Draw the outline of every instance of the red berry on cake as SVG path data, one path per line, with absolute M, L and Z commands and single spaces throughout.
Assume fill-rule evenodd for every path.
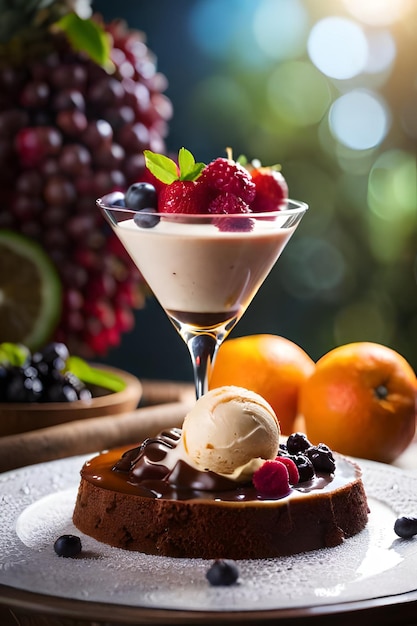
M 282 456 L 275 459 L 279 462 L 283 464 L 286 468 L 288 472 L 289 480 L 290 485 L 297 485 L 300 480 L 300 476 L 298 468 L 295 462 L 291 458 Z
M 287 467 L 279 461 L 275 460 L 266 460 L 254 473 L 252 479 L 254 486 L 261 495 L 265 497 L 278 498 L 287 496 L 290 492 L 289 479 L 289 473 Z
M 253 212 L 265 212 L 276 211 L 285 208 L 288 197 L 288 186 L 284 177 L 280 171 L 272 167 L 260 167 L 252 170 L 252 180 L 255 186 L 256 193 L 254 199 L 250 204 Z
M 239 163 L 229 158 L 219 157 L 207 165 L 202 171 L 199 179 L 201 183 L 219 192 L 226 193 L 230 193 L 240 197 L 244 201 L 249 204 L 255 199 L 255 185 L 248 170 Z

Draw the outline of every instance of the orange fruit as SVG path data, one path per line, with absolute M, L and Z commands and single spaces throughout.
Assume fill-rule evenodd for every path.
M 298 412 L 298 394 L 301 384 L 314 370 L 314 362 L 300 346 L 280 336 L 265 334 L 245 336 L 227 340 L 220 347 L 210 376 L 209 389 L 226 385 L 237 385 L 251 390 L 263 396 L 274 410 L 280 423 L 281 431 L 286 434 L 291 434 L 294 422 Z
M 356 342 L 335 348 L 318 360 L 315 370 L 309 379 L 305 381 L 300 391 L 300 412 L 305 422 L 306 433 L 312 444 L 323 442 L 335 451 L 348 455 L 388 463 L 393 462 L 407 447 L 415 434 L 416 414 L 416 397 L 417 391 L 416 376 L 410 364 L 399 354 L 386 346 L 369 342 Z

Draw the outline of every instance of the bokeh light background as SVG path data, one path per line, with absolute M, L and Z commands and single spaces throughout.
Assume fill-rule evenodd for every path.
M 92 6 L 107 19 L 119 17 L 146 33 L 148 45 L 158 58 L 158 69 L 169 78 L 167 93 L 175 108 L 167 143 L 173 153 L 184 144 L 203 162 L 224 155 L 226 147 L 267 164 L 281 163 L 292 197 L 306 201 L 311 208 L 270 276 L 231 336 L 266 332 L 281 334 L 300 344 L 315 360 L 334 346 L 353 341 L 376 341 L 390 346 L 402 353 L 417 370 L 417 179 L 416 170 L 417 122 L 417 2 L 413 0 L 175 0 L 110 1 L 96 0 Z M 191 379 L 191 369 L 185 347 L 155 302 L 149 301 L 145 309 L 137 314 L 136 328 L 108 358 L 144 377 Z M 157 343 L 149 342 L 150 332 L 158 334 Z

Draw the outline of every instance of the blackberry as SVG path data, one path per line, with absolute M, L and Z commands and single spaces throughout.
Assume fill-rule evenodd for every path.
M 290 454 L 297 454 L 301 452 L 305 452 L 309 448 L 312 446 L 312 445 L 305 434 L 300 432 L 297 432 L 290 435 L 287 439 L 287 449 Z
M 299 474 L 299 482 L 306 482 L 314 478 L 315 474 L 315 469 L 310 459 L 304 454 L 298 454 L 290 457 L 294 462 L 297 467 Z
M 316 446 L 312 446 L 305 451 L 306 457 L 307 455 L 313 465 L 316 472 L 331 473 L 335 471 L 336 466 L 334 458 L 332 453 L 330 449 L 324 444 L 321 443 Z

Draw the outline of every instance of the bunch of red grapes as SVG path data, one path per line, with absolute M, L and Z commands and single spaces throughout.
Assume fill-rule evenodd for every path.
M 41 58 L 28 59 L 24 66 L 14 67 L 12 63 L 0 68 L 0 183 L 2 194 L 0 213 L 0 228 L 9 228 L 37 240 L 43 247 L 57 268 L 63 287 L 62 316 L 52 339 L 66 343 L 72 353 L 87 357 L 104 354 L 120 342 L 121 334 L 131 329 L 134 323 L 132 308 L 142 304 L 144 287 L 136 269 L 121 246 L 106 225 L 95 204 L 97 198 L 111 191 L 124 190 L 132 183 L 141 179 L 144 170 L 143 149 L 165 153 L 165 138 L 172 111 L 171 102 L 164 93 L 167 86 L 165 77 L 156 71 L 155 59 L 147 47 L 142 33 L 130 30 L 121 21 L 105 25 L 113 40 L 111 56 L 115 71 L 107 71 L 81 53 L 73 51 L 62 34 L 53 34 L 53 50 Z

